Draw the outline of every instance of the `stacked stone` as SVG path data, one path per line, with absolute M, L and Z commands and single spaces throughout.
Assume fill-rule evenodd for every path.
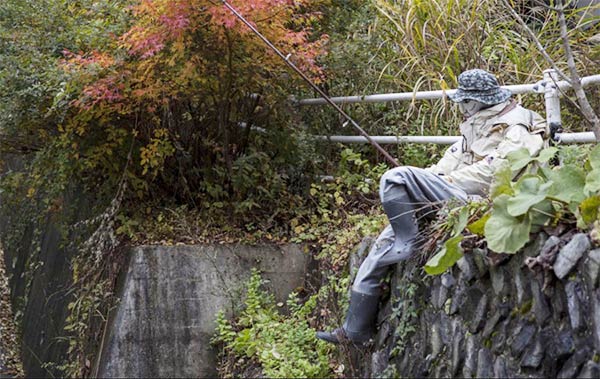
M 555 377 L 563 378 L 600 377 L 600 249 L 592 247 L 587 234 L 566 234 L 561 238 L 543 233 L 516 255 L 498 255 L 483 249 L 475 248 L 465 253 L 464 257 L 444 275 L 433 277 L 423 274 L 422 265 L 412 260 L 399 264 L 391 282 L 391 298 L 380 314 L 380 328 L 371 365 L 372 375 L 410 377 Z

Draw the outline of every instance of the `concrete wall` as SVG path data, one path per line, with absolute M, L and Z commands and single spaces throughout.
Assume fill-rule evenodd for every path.
M 244 291 L 243 285 L 249 277 L 251 268 L 255 267 L 265 272 L 265 277 L 272 280 L 272 286 L 281 301 L 295 288 L 303 285 L 308 256 L 296 246 L 263 246 L 250 248 L 242 246 L 222 245 L 214 246 L 142 247 L 133 250 L 123 289 L 121 305 L 111 316 L 111 323 L 104 337 L 102 358 L 96 364 L 92 373 L 103 377 L 194 376 L 215 376 L 215 353 L 208 343 L 214 332 L 214 317 L 218 309 L 224 309 L 230 314 Z M 27 377 L 59 377 L 62 373 L 57 367 L 67 360 L 68 332 L 64 330 L 68 303 L 72 301 L 70 260 L 73 255 L 68 243 L 75 237 L 62 235 L 52 218 L 36 232 L 33 220 L 23 219 L 21 211 L 6 204 L 0 204 L 4 213 L 0 217 L 0 241 L 11 247 L 5 250 L 6 270 L 10 279 L 9 284 L 14 311 L 21 315 L 19 329 L 23 368 Z M 66 214 L 62 217 L 69 220 L 84 220 L 91 211 L 89 199 L 76 193 L 66 199 L 73 204 L 84 204 L 80 207 L 74 206 L 74 214 Z M 0 371 L 6 371 L 5 359 L 0 357 Z M 4 355 L 4 348 L 0 345 L 0 356 Z
M 131 260 L 120 298 L 120 304 L 111 323 L 97 370 L 97 375 L 101 377 L 216 377 L 216 353 L 209 343 L 215 329 L 215 317 L 218 311 L 223 310 L 229 314 L 239 305 L 253 266 L 263 272 L 278 300 L 285 301 L 289 293 L 303 285 L 309 258 L 297 245 L 252 247 L 237 245 L 219 245 L 212 246 L 139 247 L 133 250 Z

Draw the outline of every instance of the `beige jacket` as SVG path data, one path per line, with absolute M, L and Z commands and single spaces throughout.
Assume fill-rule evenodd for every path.
M 537 155 L 544 146 L 544 132 L 547 136 L 545 120 L 538 114 L 508 101 L 483 110 L 470 117 L 459 126 L 463 139 L 452 145 L 438 163 L 425 170 L 441 175 L 450 182 L 460 187 L 468 193 L 483 196 L 487 196 L 495 170 L 499 168 L 509 152 L 517 150 L 523 147 L 527 148 L 532 156 Z

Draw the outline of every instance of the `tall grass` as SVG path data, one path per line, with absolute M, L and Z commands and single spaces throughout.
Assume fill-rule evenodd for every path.
M 362 12 L 355 20 L 346 39 L 333 46 L 332 68 L 339 68 L 332 89 L 338 95 L 434 90 L 456 87 L 458 74 L 466 69 L 481 68 L 495 73 L 502 84 L 532 83 L 541 79 L 545 69 L 551 68 L 534 43 L 515 20 L 502 0 L 368 0 Z M 455 134 L 460 118 L 455 109 L 446 99 L 437 101 L 355 106 L 351 109 L 367 126 L 370 131 L 400 134 Z M 509 0 L 512 6 L 521 14 L 559 68 L 567 72 L 566 61 L 560 37 L 556 13 L 534 0 Z M 588 18 L 584 19 L 573 9 L 566 14 L 571 26 L 569 35 L 581 75 L 598 74 L 599 47 L 588 40 L 600 32 L 600 26 Z M 581 130 L 576 110 L 566 98 L 563 102 L 563 116 L 566 130 Z M 525 105 L 543 113 L 543 97 L 539 95 L 523 95 L 520 99 Z

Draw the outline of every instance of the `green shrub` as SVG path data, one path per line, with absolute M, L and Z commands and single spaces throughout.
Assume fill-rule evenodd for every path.
M 217 318 L 217 334 L 213 340 L 216 344 L 222 344 L 224 353 L 236 362 L 248 365 L 248 361 L 259 365 L 264 377 L 279 378 L 314 378 L 330 376 L 329 360 L 330 346 L 315 338 L 315 331 L 309 326 L 308 317 L 315 308 L 318 295 L 314 295 L 301 305 L 293 293 L 286 302 L 290 313 L 287 317 L 278 312 L 278 307 L 284 304 L 276 304 L 272 295 L 261 288 L 265 281 L 255 269 L 248 284 L 248 290 L 245 302 L 245 308 L 236 320 L 229 322 L 221 312 Z M 222 372 L 223 376 L 235 375 L 235 372 Z

